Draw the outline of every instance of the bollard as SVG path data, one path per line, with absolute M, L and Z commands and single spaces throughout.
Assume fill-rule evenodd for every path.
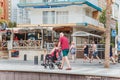
M 118 56 L 118 63 L 120 63 L 120 53 Z
M 34 56 L 34 64 L 37 65 L 38 65 L 38 56 Z
M 43 59 L 44 55 L 42 53 L 41 55 L 41 61 L 43 61 Z
M 27 61 L 27 56 L 28 55 L 24 54 L 24 61 Z

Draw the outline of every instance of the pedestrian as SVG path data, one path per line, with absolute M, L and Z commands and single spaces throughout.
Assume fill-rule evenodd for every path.
M 98 58 L 97 59 L 97 61 L 98 59 L 100 64 L 101 62 L 101 61 L 99 57 L 98 57 L 98 53 L 97 46 L 93 40 L 92 42 L 92 47 L 91 45 L 92 49 L 92 54 L 90 62 L 92 62 L 94 57 Z
M 85 40 L 83 49 L 84 53 L 84 61 L 82 62 L 86 62 L 86 60 L 90 60 L 89 57 L 89 48 L 86 41 Z
M 110 45 L 110 59 L 113 63 L 114 65 L 116 63 L 114 57 L 113 56 L 112 45 Z
M 61 47 L 63 56 L 62 59 L 62 63 L 60 67 L 59 68 L 59 69 L 63 69 L 64 62 L 66 61 L 68 68 L 65 69 L 67 70 L 71 70 L 71 66 L 68 59 L 69 46 L 69 42 L 67 37 L 64 36 L 64 33 L 60 33 L 59 44 L 58 42 L 58 47 Z
M 118 54 L 117 49 L 117 45 L 115 45 L 114 53 L 115 55 L 115 62 L 118 62 Z
M 75 56 L 76 50 L 75 43 L 73 42 L 71 42 L 70 51 L 72 58 L 72 62 L 75 62 Z

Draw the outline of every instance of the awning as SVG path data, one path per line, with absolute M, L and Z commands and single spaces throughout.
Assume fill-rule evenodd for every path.
M 88 1 L 90 0 L 69 0 L 65 1 L 57 1 L 43 2 L 33 2 L 35 3 L 31 2 L 32 3 L 28 2 L 22 2 L 18 4 L 18 7 L 22 8 L 27 7 L 40 8 L 53 8 L 64 7 L 72 5 L 80 5 L 85 4 L 99 11 L 102 11 L 102 9 L 98 6 L 90 2 Z
M 95 37 L 102 38 L 102 36 L 97 35 L 86 32 L 82 31 L 76 31 L 78 32 L 74 32 L 71 36 L 77 37 L 84 36 L 84 37 L 91 36 Z

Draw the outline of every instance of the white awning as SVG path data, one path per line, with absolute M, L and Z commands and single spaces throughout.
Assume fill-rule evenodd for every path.
M 87 36 L 85 37 L 90 36 L 102 38 L 102 36 L 97 35 L 86 32 L 82 31 L 76 31 L 78 32 L 74 32 L 71 36 L 77 37 L 84 36 L 84 37 Z

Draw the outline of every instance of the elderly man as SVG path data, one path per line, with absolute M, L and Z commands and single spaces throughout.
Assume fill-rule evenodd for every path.
M 63 55 L 62 59 L 62 63 L 60 67 L 58 68 L 61 69 L 62 69 L 65 61 L 67 62 L 68 68 L 65 69 L 67 70 L 71 70 L 71 68 L 67 55 L 68 57 L 69 47 L 69 42 L 67 37 L 65 37 L 63 33 L 60 33 L 59 44 L 58 42 L 58 47 L 61 47 Z

